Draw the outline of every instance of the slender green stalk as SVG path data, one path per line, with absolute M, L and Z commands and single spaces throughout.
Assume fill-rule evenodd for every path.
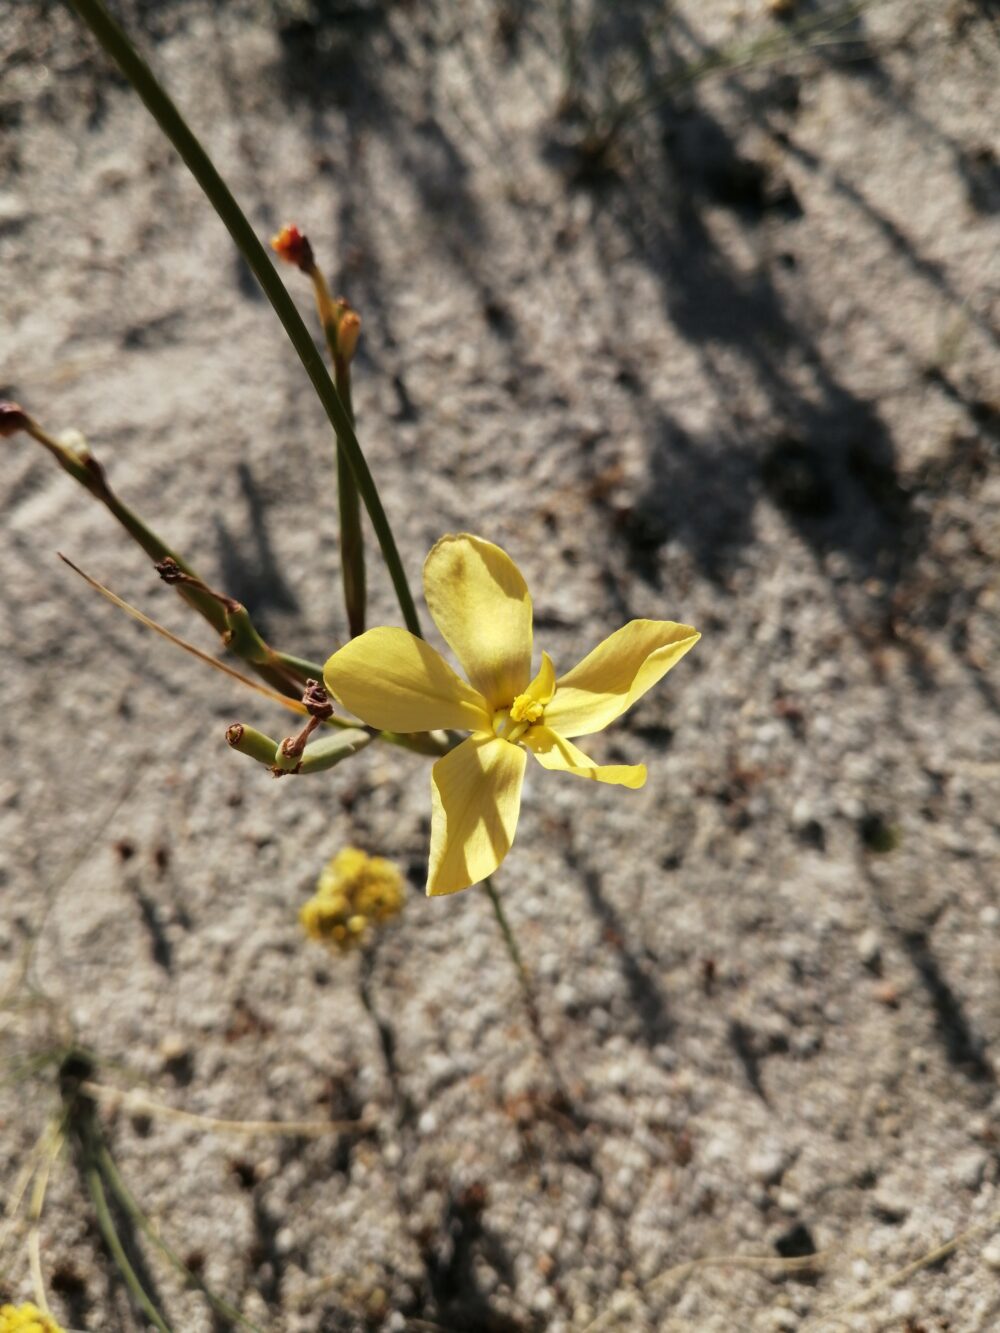
M 364 633 L 366 614 L 366 576 L 363 533 L 361 524 L 360 499 L 342 441 L 338 435 L 337 448 L 337 463 L 341 558 L 345 600 L 351 638 Z M 353 426 L 354 420 L 351 390 L 350 367 L 344 357 L 335 353 L 334 362 L 337 391 Z
M 513 930 L 499 896 L 490 878 L 486 878 L 483 883 L 505 943 L 509 955 L 515 967 L 533 1026 L 538 1024 L 537 1006 L 529 972 L 524 962 Z
M 214 1311 L 232 1323 L 237 1324 L 256 1333 L 262 1333 L 261 1329 L 249 1320 L 224 1299 L 215 1294 L 199 1276 L 188 1268 L 172 1248 L 160 1237 L 120 1176 L 117 1166 L 106 1145 L 102 1142 L 97 1150 L 97 1162 L 112 1192 L 125 1211 L 151 1242 L 158 1247 L 167 1260 L 186 1281 L 200 1291 Z
M 360 498 L 349 464 L 342 439 L 337 435 L 337 472 L 340 546 L 344 597 L 351 638 L 364 633 L 366 612 L 366 580 L 364 542 L 360 511 Z M 316 262 L 306 239 L 308 260 L 297 265 L 311 277 L 319 316 L 333 369 L 336 389 L 352 426 L 355 425 L 351 388 L 350 362 L 357 339 L 359 324 L 357 316 L 343 301 L 333 301 L 323 272 Z M 352 321 L 349 355 L 342 344 L 340 324 L 348 315 Z
M 143 1287 L 126 1255 L 108 1207 L 102 1176 L 92 1151 L 92 1146 L 88 1143 L 85 1149 L 87 1153 L 85 1176 L 97 1218 L 99 1229 L 117 1267 L 130 1292 L 146 1316 L 160 1333 L 172 1333 Z
M 203 190 L 259 282 L 283 326 L 308 375 L 337 436 L 341 440 L 353 476 L 372 523 L 408 629 L 418 636 L 422 634 L 416 609 L 396 544 L 376 487 L 344 405 L 305 324 L 255 232 L 194 133 L 119 24 L 110 15 L 101 0 L 67 0 L 128 79 Z

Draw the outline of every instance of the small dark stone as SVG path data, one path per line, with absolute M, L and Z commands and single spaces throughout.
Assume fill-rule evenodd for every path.
M 798 839 L 803 845 L 825 852 L 826 846 L 826 835 L 822 824 L 817 819 L 810 819 L 796 830 Z
M 782 1258 L 800 1258 L 809 1256 L 817 1253 L 817 1249 L 809 1229 L 801 1222 L 797 1222 L 779 1236 L 774 1243 L 776 1251 Z
M 890 824 L 880 812 L 867 812 L 860 819 L 858 825 L 858 835 L 865 849 L 876 854 L 886 854 L 892 852 L 899 846 L 900 836 L 898 828 Z
M 237 1159 L 230 1163 L 230 1169 L 242 1189 L 249 1191 L 253 1189 L 256 1183 L 255 1164 L 247 1159 Z
M 59 1294 L 68 1298 L 78 1298 L 86 1293 L 86 1280 L 78 1271 L 67 1265 L 60 1265 L 53 1270 L 50 1280 L 51 1287 Z

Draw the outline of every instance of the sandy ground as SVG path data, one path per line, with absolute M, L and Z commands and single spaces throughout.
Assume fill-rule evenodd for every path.
M 562 670 L 630 616 L 685 619 L 705 634 L 694 653 L 593 749 L 650 768 L 639 794 L 533 773 L 515 848 L 497 880 L 534 981 L 541 1031 L 534 1030 L 484 894 L 423 899 L 429 808 L 426 760 L 378 747 L 329 775 L 274 782 L 222 741 L 234 717 L 282 733 L 274 708 L 175 652 L 97 599 L 54 556 L 58 548 L 165 623 L 211 649 L 212 639 L 97 506 L 26 437 L 4 441 L 0 601 L 4 767 L 0 780 L 1 1177 L 7 1199 L 59 1102 L 56 1066 L 71 1039 L 92 1051 L 98 1080 L 200 1115 L 281 1120 L 361 1118 L 363 1128 L 321 1137 L 244 1137 L 105 1103 L 99 1119 L 122 1174 L 169 1244 L 218 1292 L 266 1330 L 896 1330 L 967 1333 L 1000 1327 L 999 585 L 998 33 L 992 4 L 875 4 L 831 45 L 723 78 L 686 80 L 708 47 L 780 31 L 761 3 L 628 4 L 568 43 L 553 3 L 131 2 L 121 8 L 263 235 L 294 218 L 365 320 L 356 380 L 360 433 L 412 576 L 441 532 L 469 528 L 506 546 L 535 593 L 537 637 Z M 82 429 L 118 490 L 213 582 L 246 601 L 272 641 L 321 660 L 343 637 L 330 435 L 303 373 L 218 221 L 141 106 L 61 5 L 17 0 L 0 11 L 0 385 L 53 430 Z M 53 1312 L 75 1330 L 145 1329 L 100 1239 L 78 1155 L 54 1164 L 38 1236 Z M 295 916 L 325 859 L 347 842 L 399 859 L 413 886 L 406 909 L 365 960 L 332 958 L 303 939 Z M 179 1333 L 227 1328 L 144 1241 L 144 1279 Z M 601 153 L 580 108 L 634 87 L 644 108 Z M 0 1260 L 0 1296 L 31 1298 L 26 1202 Z M 372 623 L 400 623 L 387 578 L 372 569 Z M 962 1243 L 935 1263 L 902 1270 L 956 1236 Z M 285 274 L 310 319 L 308 286 Z M 817 1254 L 799 1270 L 772 1261 Z

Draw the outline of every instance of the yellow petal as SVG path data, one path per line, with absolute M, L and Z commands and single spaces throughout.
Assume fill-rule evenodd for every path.
M 526 753 L 521 747 L 491 736 L 471 736 L 434 765 L 432 772 L 432 829 L 427 894 L 435 896 L 457 892 L 488 877 L 500 865 L 513 841 L 518 818 Z
M 449 535 L 439 540 L 426 558 L 423 576 L 426 601 L 438 629 L 461 663 L 470 681 L 487 701 L 491 709 L 508 707 L 529 682 L 532 647 L 532 603 L 523 577 L 510 557 L 496 545 L 469 534 Z
M 590 758 L 564 737 L 559 735 L 546 725 L 540 724 L 531 728 L 523 737 L 524 742 L 532 751 L 542 766 L 548 769 L 568 772 L 578 776 L 614 785 L 621 785 L 635 789 L 642 787 L 646 780 L 647 772 L 644 765 L 597 765 Z
M 412 732 L 451 728 L 477 731 L 491 729 L 490 715 L 480 694 L 458 676 L 432 647 L 402 628 L 375 628 L 350 641 L 328 659 L 324 669 L 324 681 L 328 690 L 345 708 L 371 726 L 398 732 Z
M 548 654 L 543 651 L 541 665 L 538 673 L 528 686 L 525 692 L 542 705 L 547 705 L 555 694 L 556 683 L 555 670 L 552 660 Z
M 701 637 L 691 626 L 669 622 L 633 620 L 606 639 L 574 668 L 558 680 L 555 696 L 545 710 L 545 724 L 563 736 L 571 737 L 591 734 L 602 729 L 627 709 L 662 677 Z

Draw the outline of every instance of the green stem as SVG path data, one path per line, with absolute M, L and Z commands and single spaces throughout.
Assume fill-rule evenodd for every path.
M 490 878 L 488 877 L 482 882 L 490 900 L 495 917 L 499 926 L 509 955 L 515 967 L 533 1026 L 538 1025 L 538 1012 L 529 972 L 524 962 L 514 933 L 499 896 Z
M 100 0 L 68 0 L 130 82 L 208 198 L 263 289 L 297 353 L 343 447 L 356 484 L 371 519 L 408 630 L 421 637 L 419 620 L 396 544 L 373 479 L 348 416 L 323 361 L 297 309 L 256 234 L 194 133 L 118 23 L 114 20 Z
M 359 497 L 342 439 L 337 437 L 337 465 L 342 573 L 345 601 L 351 638 L 364 633 L 366 608 L 366 578 L 364 546 Z M 337 391 L 352 424 L 354 423 L 349 363 L 332 348 L 334 355 L 335 379 Z
M 304 678 L 322 681 L 323 677 L 323 665 L 300 657 L 294 654 L 284 652 L 276 649 L 272 649 L 273 656 L 289 669 L 296 672 Z
M 350 467 L 342 438 L 338 434 L 336 442 L 339 530 L 343 590 L 350 637 L 356 637 L 364 632 L 366 612 L 366 581 L 364 541 L 360 512 L 360 497 Z M 336 389 L 352 426 L 355 426 L 351 387 L 350 364 L 340 350 L 338 328 L 338 307 L 343 304 L 332 301 L 324 273 L 313 260 L 309 274 L 313 283 L 317 307 L 334 373 Z
M 261 1329 L 250 1321 L 226 1301 L 215 1294 L 199 1276 L 191 1271 L 174 1251 L 157 1233 L 124 1182 L 106 1145 L 102 1143 L 97 1150 L 97 1160 L 112 1192 L 125 1211 L 153 1244 L 157 1246 L 176 1271 L 201 1292 L 214 1311 L 232 1323 L 237 1324 L 256 1333 L 262 1333 Z
M 160 1333 L 172 1333 L 143 1287 L 126 1255 L 109 1209 L 102 1179 L 95 1157 L 88 1132 L 85 1148 L 87 1159 L 85 1177 L 97 1218 L 99 1229 L 117 1267 L 131 1294 L 145 1314 Z

